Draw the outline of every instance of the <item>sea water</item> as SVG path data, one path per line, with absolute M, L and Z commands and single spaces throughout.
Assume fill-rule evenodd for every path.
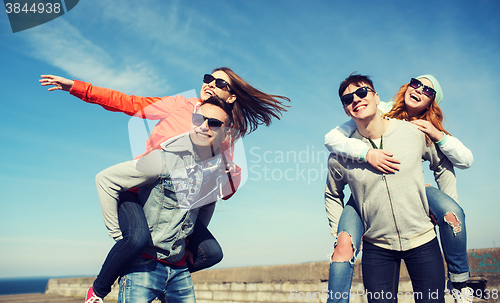
M 49 277 L 30 277 L 26 278 L 0 278 L 0 295 L 18 294 L 37 293 L 44 293 L 48 283 Z

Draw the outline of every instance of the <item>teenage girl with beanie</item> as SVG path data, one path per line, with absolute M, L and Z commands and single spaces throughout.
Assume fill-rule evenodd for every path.
M 385 113 L 385 117 L 410 121 L 426 134 L 427 144 L 435 143 L 455 167 L 462 169 L 470 167 L 473 161 L 473 156 L 470 150 L 466 147 L 456 138 L 451 136 L 442 125 L 443 115 L 439 105 L 443 98 L 443 93 L 440 85 L 436 78 L 431 75 L 422 75 L 403 85 L 393 99 L 386 103 L 382 101 L 379 110 Z M 439 226 L 441 243 L 447 264 L 449 278 L 451 282 L 450 288 L 455 298 L 472 300 L 471 288 L 466 285 L 469 275 L 469 269 L 467 260 L 465 215 L 462 209 L 455 200 L 443 192 L 431 186 L 426 186 L 426 193 L 431 215 Z M 359 250 L 364 229 L 358 211 L 351 202 L 352 197 L 342 211 L 340 218 L 333 218 L 329 215 L 330 222 L 338 223 L 338 228 L 331 225 L 332 233 L 336 239 L 330 267 L 329 289 L 335 293 L 350 293 L 354 263 Z M 325 145 L 331 152 L 368 162 L 375 168 L 384 173 L 394 173 L 398 168 L 399 161 L 391 156 L 392 154 L 382 149 L 369 149 L 358 139 L 348 138 L 356 129 L 355 123 L 351 120 L 329 132 L 325 137 Z M 348 302 L 350 298 L 345 297 L 339 301 Z
M 235 140 L 250 133 L 262 124 L 269 126 L 274 118 L 279 119 L 288 106 L 283 101 L 291 101 L 287 97 L 269 94 L 256 89 L 227 67 L 215 68 L 212 73 L 204 76 L 199 98 L 186 98 L 180 95 L 173 97 L 143 97 L 125 94 L 114 90 L 93 86 L 89 83 L 51 75 L 42 75 L 40 80 L 41 86 L 50 86 L 49 91 L 63 90 L 89 103 L 97 104 L 110 111 L 116 111 L 145 119 L 158 120 L 146 144 L 146 154 L 156 149 L 161 149 L 160 144 L 169 139 L 190 130 L 192 115 L 203 102 L 215 94 L 224 101 L 232 105 L 233 124 L 232 138 L 228 145 L 219 147 L 228 161 L 227 172 L 230 176 L 224 199 L 228 199 L 236 190 L 239 184 L 241 169 L 232 162 L 232 146 Z M 151 240 L 144 214 L 136 193 L 130 191 L 120 196 L 120 203 L 113 213 L 121 215 L 112 217 L 107 216 L 111 212 L 103 210 L 104 220 L 111 236 L 117 241 L 109 253 L 97 278 L 88 292 L 86 303 L 99 302 L 111 291 L 111 286 L 120 275 L 123 268 L 127 267 L 134 259 L 140 255 Z M 206 227 L 209 223 L 196 221 L 194 233 L 189 237 L 188 247 L 193 255 L 188 255 L 188 266 L 191 272 L 212 266 L 222 260 L 222 251 L 218 243 Z M 126 230 L 120 229 L 126 226 Z

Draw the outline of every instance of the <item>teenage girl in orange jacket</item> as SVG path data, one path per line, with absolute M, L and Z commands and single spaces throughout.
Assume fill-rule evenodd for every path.
M 186 98 L 180 95 L 173 97 L 144 97 L 129 95 L 113 90 L 93 86 L 89 83 L 51 75 L 42 75 L 40 80 L 41 86 L 50 86 L 49 91 L 59 90 L 68 91 L 73 95 L 87 102 L 97 104 L 110 111 L 122 112 L 128 115 L 158 121 L 146 143 L 146 153 L 159 148 L 159 144 L 174 136 L 190 131 L 191 117 L 201 103 L 212 95 L 216 95 L 233 106 L 233 120 L 234 137 L 227 146 L 220 146 L 221 151 L 233 150 L 232 144 L 237 139 L 253 131 L 261 124 L 269 126 L 274 118 L 280 119 L 287 106 L 283 101 L 291 101 L 286 97 L 264 93 L 249 84 L 227 67 L 213 69 L 212 74 L 205 74 L 199 98 Z M 110 292 L 112 284 L 120 276 L 120 271 L 140 255 L 149 241 L 147 225 L 134 226 L 134 222 L 128 222 L 128 230 L 111 236 L 118 240 L 109 253 L 97 278 L 87 296 L 88 302 L 98 302 Z M 188 257 L 188 266 L 191 272 L 203 269 L 214 265 L 222 260 L 222 249 L 203 223 L 197 221 L 194 232 L 189 238 L 188 248 L 192 251 Z M 130 203 L 126 203 L 121 199 L 119 208 L 120 220 L 138 221 L 135 216 L 145 216 L 137 207 L 131 210 L 121 209 L 128 205 L 140 205 L 135 194 L 128 191 L 126 198 Z M 232 163 L 232 152 L 224 152 L 228 160 L 228 173 L 231 177 L 231 188 L 223 199 L 228 199 L 238 188 L 241 169 Z M 133 213 L 127 220 L 125 213 Z

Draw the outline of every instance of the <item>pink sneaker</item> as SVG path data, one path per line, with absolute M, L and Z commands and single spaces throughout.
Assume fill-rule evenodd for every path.
M 86 299 L 85 303 L 103 303 L 103 302 L 102 298 L 99 297 L 94 293 L 92 285 L 88 290 L 87 292 Z

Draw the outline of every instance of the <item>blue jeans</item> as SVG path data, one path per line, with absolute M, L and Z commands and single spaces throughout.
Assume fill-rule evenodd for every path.
M 115 243 L 103 264 L 100 272 L 93 284 L 93 290 L 99 297 L 104 298 L 111 290 L 112 286 L 118 277 L 122 275 L 124 270 L 138 257 L 152 241 L 147 222 L 143 211 L 143 207 L 136 193 L 128 192 L 120 193 L 120 204 L 118 210 L 119 223 L 123 238 Z M 221 247 L 203 223 L 196 221 L 193 233 L 188 237 L 189 241 L 188 247 L 193 253 L 194 264 L 188 265 L 190 271 L 193 272 L 210 267 L 221 261 L 223 255 Z
M 155 298 L 159 298 L 163 302 L 195 303 L 195 293 L 189 270 L 186 266 L 174 266 L 164 265 L 155 260 L 142 258 L 138 258 L 127 270 L 121 278 L 119 283 L 120 287 L 118 299 L 117 303 L 139 303 L 152 302 Z
M 349 261 L 341 262 L 331 262 L 330 265 L 328 285 L 329 292 L 328 303 L 335 302 L 349 302 L 350 291 L 352 282 L 354 264 L 361 245 L 361 239 L 363 234 L 364 228 L 359 212 L 355 204 L 353 197 L 351 197 L 344 208 L 341 216 L 339 220 L 337 235 L 344 232 L 351 236 L 352 244 L 355 250 L 352 257 Z
M 130 264 L 142 254 L 148 244 L 152 242 L 148 226 L 143 210 L 142 205 L 139 201 L 137 194 L 130 192 L 125 192 L 120 195 L 120 204 L 118 208 L 118 215 L 120 227 L 123 237 L 121 240 L 117 241 L 108 254 L 96 279 L 93 284 L 93 290 L 99 297 L 103 298 L 111 291 L 111 287 L 117 279 Z
M 464 282 L 468 280 L 469 270 L 467 259 L 465 223 L 465 216 L 463 211 L 457 203 L 450 197 L 441 191 L 433 187 L 426 187 L 426 192 L 431 214 L 437 219 L 437 223 L 439 227 L 441 243 L 447 264 L 449 276 L 452 282 Z M 347 262 L 331 262 L 330 266 L 328 290 L 330 294 L 327 303 L 340 302 L 349 302 L 349 298 L 345 294 L 350 292 L 352 282 L 353 266 L 356 257 L 359 251 L 361 239 L 364 232 L 364 227 L 352 195 L 344 208 L 340 218 L 337 235 L 344 231 L 351 236 L 352 243 L 355 250 L 352 259 Z M 455 233 L 453 228 L 444 218 L 447 212 L 452 212 L 460 223 L 461 231 Z
M 188 262 L 188 268 L 191 273 L 210 267 L 220 262 L 223 257 L 223 252 L 221 247 L 217 241 L 203 223 L 197 220 L 192 234 L 187 238 L 188 240 L 187 249 L 193 253 L 193 264 Z
M 465 220 L 465 215 L 462 209 L 453 199 L 443 192 L 438 189 L 430 186 L 426 188 L 426 195 L 428 200 L 430 212 L 437 221 L 441 243 L 448 269 L 448 273 L 449 277 L 452 282 L 466 282 L 469 277 L 469 269 L 467 255 L 467 242 Z M 445 219 L 446 213 L 452 213 L 459 222 L 458 226 L 454 226 Z
M 412 282 L 413 292 L 413 299 L 417 302 L 444 302 L 445 279 L 444 264 L 437 239 L 436 237 L 433 240 L 416 248 L 406 251 L 397 251 L 380 248 L 370 243 L 364 243 L 362 263 L 363 282 L 366 289 L 366 297 L 369 302 L 397 302 L 398 298 L 407 298 L 411 293 L 398 292 L 398 288 L 401 260 L 405 260 L 404 261 Z

